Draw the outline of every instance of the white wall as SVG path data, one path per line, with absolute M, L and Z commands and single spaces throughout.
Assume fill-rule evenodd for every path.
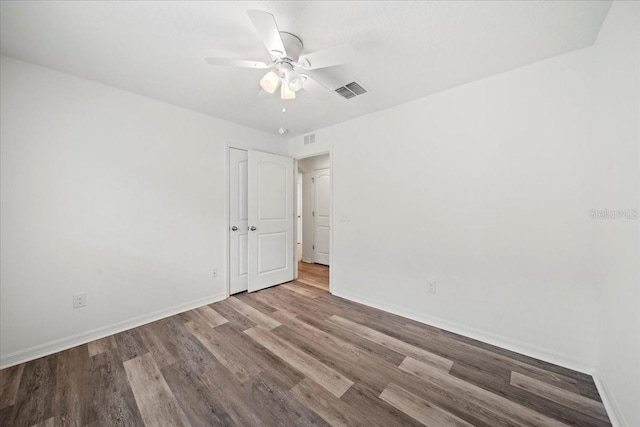
M 596 209 L 635 209 L 640 211 L 639 185 L 640 97 L 640 4 L 636 2 L 615 2 L 610 10 L 596 43 L 598 89 L 597 116 L 602 126 L 596 153 Z M 597 373 L 604 385 L 604 390 L 617 408 L 623 426 L 640 426 L 640 230 L 638 219 L 605 219 L 595 221 L 596 281 L 599 288 L 598 299 L 600 306 L 599 356 L 597 364 Z
M 266 151 L 286 153 L 287 145 L 282 139 L 194 112 L 3 56 L 1 60 L 1 302 L 0 357 L 4 366 L 197 305 L 223 298 L 226 293 L 226 143 L 240 143 Z M 72 293 L 87 292 L 87 308 L 72 309 Z M 210 275 L 214 266 L 220 272 L 215 280 Z
M 303 180 L 303 213 L 302 217 L 303 221 L 302 258 L 304 262 L 313 262 L 314 258 L 313 251 L 313 221 L 314 219 L 312 215 L 313 207 L 313 186 L 312 181 L 314 169 L 316 170 L 330 167 L 330 158 L 328 153 L 323 155 L 315 156 L 299 160 L 298 165 L 298 170 L 302 172 Z
M 292 156 L 306 156 L 332 149 L 333 229 L 332 285 L 334 293 L 565 366 L 595 374 L 609 411 L 619 425 L 639 426 L 640 317 L 639 220 L 592 221 L 591 208 L 638 209 L 639 73 L 638 2 L 614 3 L 596 45 L 317 131 L 315 145 L 304 145 L 302 137 L 289 140 Z M 437 280 L 438 293 L 426 293 L 426 280 Z
M 584 49 L 317 131 L 315 146 L 303 145 L 302 137 L 291 140 L 291 153 L 297 156 L 332 147 L 333 211 L 333 290 L 336 294 L 373 304 L 533 354 L 540 354 L 564 364 L 585 369 L 595 363 L 596 350 L 592 335 L 596 327 L 593 269 L 593 224 L 588 215 L 593 199 L 591 109 L 591 55 Z M 437 280 L 438 293 L 427 294 L 426 280 Z M 350 217 L 350 222 L 334 221 L 343 216 Z

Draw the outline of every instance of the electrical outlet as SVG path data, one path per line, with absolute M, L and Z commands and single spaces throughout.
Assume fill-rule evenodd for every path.
M 86 293 L 79 293 L 73 295 L 73 306 L 74 308 L 78 308 L 85 307 L 87 303 L 87 300 Z
M 436 282 L 434 281 L 427 281 L 427 288 L 428 292 L 432 293 L 436 293 L 437 291 Z
M 212 278 L 216 278 L 218 274 L 218 273 L 217 269 L 213 269 L 212 272 L 211 276 Z

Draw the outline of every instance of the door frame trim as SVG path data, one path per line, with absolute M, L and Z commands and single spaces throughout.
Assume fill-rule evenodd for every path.
M 334 281 L 333 277 L 334 253 L 334 202 L 334 185 L 333 162 L 333 145 L 326 150 L 316 152 L 312 154 L 307 154 L 294 157 L 295 163 L 294 167 L 295 167 L 296 172 L 298 167 L 298 161 L 304 159 L 329 154 L 329 169 L 331 173 L 330 188 L 330 218 L 329 222 L 330 232 L 330 252 L 329 257 L 330 261 L 329 272 L 329 293 L 333 295 L 333 287 Z M 296 258 L 294 274 L 294 279 L 298 278 L 297 260 Z M 297 218 L 297 204 L 294 207 L 296 211 L 295 213 Z M 296 242 L 294 240 L 294 253 L 296 248 L 295 246 Z

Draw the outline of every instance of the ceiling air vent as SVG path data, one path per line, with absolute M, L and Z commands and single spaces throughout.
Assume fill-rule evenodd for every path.
M 342 87 L 335 89 L 337 93 L 346 99 L 349 99 L 361 94 L 367 93 L 367 90 L 362 87 L 361 85 L 356 82 L 351 82 Z
M 352 82 L 348 84 L 347 83 L 346 88 L 353 92 L 356 95 L 361 95 L 368 92 L 361 85 L 356 82 Z
M 313 134 L 305 135 L 304 138 L 304 145 L 312 144 L 315 143 L 315 133 L 311 133 Z

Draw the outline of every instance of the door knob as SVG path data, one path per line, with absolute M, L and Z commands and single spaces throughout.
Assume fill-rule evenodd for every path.
M 253 231 L 257 230 L 256 229 L 256 227 L 255 226 L 251 226 L 250 230 Z
M 230 229 L 233 231 L 237 231 L 238 230 L 237 226 L 234 226 Z

